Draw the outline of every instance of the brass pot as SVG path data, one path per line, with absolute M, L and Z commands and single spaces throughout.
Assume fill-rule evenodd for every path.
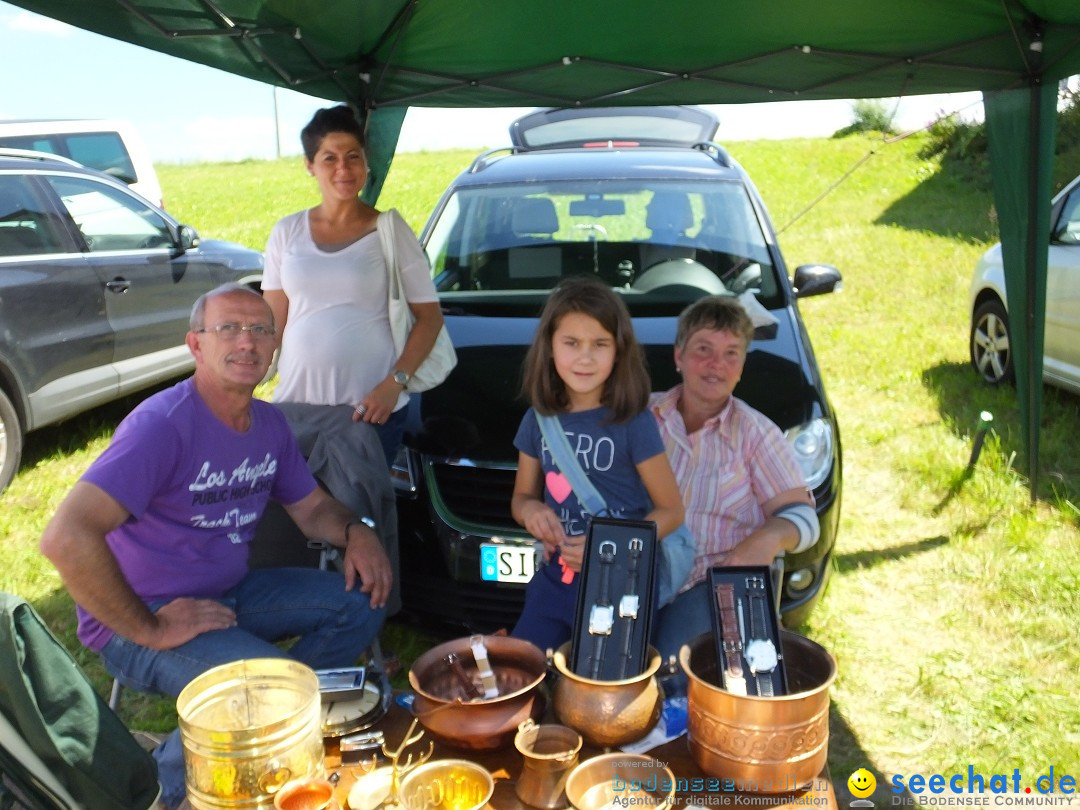
M 559 722 L 579 732 L 588 744 L 599 747 L 615 747 L 638 740 L 645 736 L 659 719 L 662 702 L 661 691 L 655 675 L 661 665 L 661 657 L 655 648 L 649 646 L 649 662 L 644 672 L 634 677 L 615 681 L 602 681 L 586 678 L 571 671 L 566 660 L 572 642 L 567 642 L 554 653 L 553 662 L 560 675 L 554 689 L 553 706 Z
M 604 810 L 618 806 L 641 806 L 659 810 L 672 807 L 677 785 L 675 776 L 669 767 L 647 755 L 618 752 L 598 756 L 581 763 L 568 776 L 565 795 L 575 810 Z
M 483 640 L 499 692 L 497 698 L 469 698 L 462 683 L 446 663 L 447 654 L 455 654 L 476 683 L 480 683 L 478 674 L 471 664 L 473 658 L 469 637 L 449 641 L 435 647 L 418 657 L 409 672 L 409 681 L 416 694 L 412 711 L 433 738 L 450 746 L 471 750 L 491 750 L 509 745 L 520 724 L 528 719 L 539 720 L 546 707 L 546 698 L 540 686 L 546 675 L 546 658 L 539 648 L 527 641 L 503 636 L 483 636 Z
M 494 780 L 492 774 L 477 763 L 461 759 L 443 759 L 426 763 L 407 773 L 402 781 L 400 790 L 401 806 L 405 810 L 481 810 L 486 807 L 494 789 Z
M 756 793 L 785 793 L 799 790 L 816 778 L 826 764 L 829 726 L 829 688 L 836 675 L 835 659 L 822 647 L 813 641 L 787 631 L 781 631 L 781 641 L 789 689 L 787 696 L 763 697 L 733 694 L 720 687 L 714 643 L 711 634 L 703 634 L 680 649 L 680 663 L 688 678 L 688 733 L 690 753 L 702 771 L 711 776 L 733 781 L 739 790 Z

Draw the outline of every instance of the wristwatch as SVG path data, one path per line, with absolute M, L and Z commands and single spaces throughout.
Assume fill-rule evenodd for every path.
M 745 655 L 749 668 L 755 679 L 758 696 L 774 696 L 773 680 L 772 675 L 779 661 L 773 640 L 768 637 L 767 604 L 765 584 L 763 577 L 753 576 L 746 579 L 750 616 L 750 637 L 746 644 Z
M 723 684 L 726 690 L 735 694 L 747 695 L 741 657 L 743 645 L 739 630 L 734 593 L 734 585 L 730 583 L 720 583 L 714 588 L 721 621 L 722 648 L 724 661 L 724 670 L 722 676 Z
M 610 575 L 615 559 L 617 549 L 614 542 L 607 540 L 599 545 L 599 561 L 601 568 L 600 585 L 596 603 L 591 608 L 588 630 L 595 638 L 590 673 L 591 678 L 598 679 L 603 656 L 605 639 L 611 634 L 614 621 L 614 608 L 610 600 Z
M 346 546 L 348 545 L 349 531 L 352 526 L 360 523 L 365 525 L 373 531 L 377 533 L 377 526 L 375 521 L 371 518 L 367 516 L 358 516 L 356 519 L 348 521 L 345 526 L 344 533 L 344 541 Z
M 399 369 L 394 371 L 392 377 L 393 381 L 403 387 L 406 387 L 411 379 L 412 375 L 402 370 Z
M 629 563 L 627 567 L 625 592 L 620 600 L 618 610 L 619 617 L 624 620 L 622 624 L 622 647 L 620 659 L 619 674 L 620 679 L 627 677 L 627 671 L 631 655 L 631 650 L 634 626 L 634 622 L 638 617 L 640 605 L 640 598 L 637 594 L 637 575 L 638 563 L 644 547 L 643 541 L 639 538 L 632 538 L 628 544 Z

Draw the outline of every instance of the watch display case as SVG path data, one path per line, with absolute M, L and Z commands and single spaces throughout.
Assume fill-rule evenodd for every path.
M 765 697 L 787 694 L 787 682 L 780 642 L 780 630 L 771 570 L 768 566 L 713 567 L 708 574 L 710 604 L 720 686 L 735 694 Z
M 586 540 L 575 617 L 570 663 L 571 670 L 577 675 L 594 680 L 611 681 L 638 676 L 645 668 L 655 599 L 654 588 L 657 553 L 657 532 L 655 522 L 596 518 L 591 521 Z

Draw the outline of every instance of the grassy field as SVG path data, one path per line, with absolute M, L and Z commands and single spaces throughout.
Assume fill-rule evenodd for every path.
M 967 289 L 974 261 L 996 237 L 989 193 L 918 157 L 919 137 L 887 145 L 866 135 L 840 140 L 797 140 L 732 144 L 731 152 L 750 171 L 770 208 L 789 264 L 832 262 L 844 273 L 844 292 L 800 303 L 840 422 L 844 449 L 844 491 L 842 517 L 830 589 L 802 631 L 834 652 L 840 671 L 832 692 L 830 766 L 843 802 L 850 801 L 843 784 L 854 769 L 868 766 L 882 784 L 893 775 L 966 773 L 969 765 L 986 776 L 1021 771 L 1024 788 L 1053 766 L 1057 776 L 1080 772 L 1080 647 L 1074 642 L 1080 621 L 1080 459 L 1074 449 L 1080 425 L 1079 399 L 1047 388 L 1042 425 L 1042 472 L 1034 505 L 1016 459 L 1022 458 L 1014 390 L 984 388 L 967 364 Z M 35 543 L 57 500 L 108 440 L 112 427 L 134 399 L 32 435 L 19 476 L 1 499 L 0 528 L 7 545 L 0 587 L 29 597 L 105 690 L 106 681 L 96 661 L 77 650 L 69 601 Z M 276 217 L 317 202 L 314 186 L 298 159 L 269 162 L 160 168 L 168 208 L 206 234 L 261 248 Z M 473 156 L 470 151 L 402 155 L 393 166 L 380 207 L 396 206 L 417 230 L 445 185 Z M 133 696 L 122 709 L 131 725 L 163 726 L 172 721 L 168 708 Z M 994 429 L 972 475 L 965 471 L 980 410 L 994 413 Z M 790 227 L 783 228 L 838 177 L 869 156 L 845 182 Z M 408 650 L 412 631 L 395 627 L 391 648 Z M 1080 166 L 1061 165 L 1058 179 L 1073 176 Z M 888 807 L 890 793 L 879 786 L 875 800 Z

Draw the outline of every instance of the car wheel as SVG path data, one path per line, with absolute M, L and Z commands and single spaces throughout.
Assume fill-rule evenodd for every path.
M 985 381 L 994 385 L 1006 382 L 1012 382 L 1014 378 L 1008 316 L 1002 303 L 995 298 L 981 303 L 976 309 L 973 316 L 970 339 L 970 354 L 972 365 Z
M 21 427 L 15 409 L 6 395 L 0 390 L 0 491 L 4 490 L 13 478 L 18 469 L 22 446 L 22 438 Z

